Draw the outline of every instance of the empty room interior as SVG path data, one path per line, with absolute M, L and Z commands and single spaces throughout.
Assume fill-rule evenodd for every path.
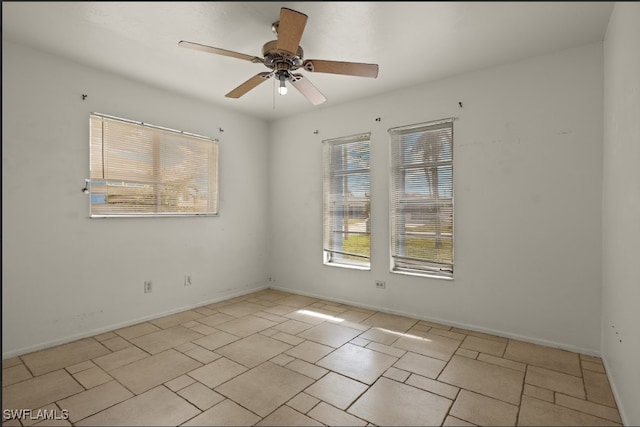
M 2 425 L 640 425 L 640 15 L 638 2 L 29 2 L 2 2 Z

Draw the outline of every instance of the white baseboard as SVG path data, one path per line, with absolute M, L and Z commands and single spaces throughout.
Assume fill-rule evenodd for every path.
M 622 400 L 621 400 L 615 383 L 613 379 L 610 374 L 611 371 L 608 364 L 606 359 L 603 354 L 602 360 L 605 368 L 605 373 L 607 376 L 614 398 L 616 402 L 617 408 L 624 426 L 628 426 L 630 425 L 627 420 L 626 414 L 622 405 L 621 404 Z
M 206 301 L 165 311 L 92 330 L 23 348 L 7 352 L 2 354 L 2 360 L 13 357 L 96 335 L 180 312 L 196 308 L 269 288 L 286 292 L 322 299 L 377 311 L 400 315 L 443 324 L 451 326 L 499 336 L 561 349 L 593 356 L 600 357 L 600 353 L 591 349 L 587 349 L 542 339 L 507 332 L 459 322 L 391 309 L 380 306 L 364 304 L 358 302 L 321 295 L 273 285 L 263 285 L 256 287 L 242 290 L 222 296 L 216 297 Z
M 592 356 L 600 357 L 600 353 L 592 349 L 588 349 L 542 339 L 512 333 L 454 321 L 446 319 L 437 318 L 391 309 L 384 307 L 372 305 L 346 300 L 331 297 L 278 286 L 270 285 L 269 288 L 282 291 L 331 301 L 382 312 L 399 315 L 442 324 L 450 326 L 498 336 L 546 346 L 561 349 Z
M 8 352 L 2 354 L 2 360 L 59 345 L 111 331 L 184 311 L 204 306 L 262 290 L 267 289 L 272 289 L 326 300 L 382 312 L 410 317 L 456 327 L 542 345 L 594 356 L 601 357 L 599 353 L 592 350 L 541 339 L 511 333 L 443 319 L 409 313 L 380 306 L 365 304 L 348 300 L 330 297 L 283 287 L 270 285 L 262 285 L 257 287 L 246 289 L 210 299 L 199 303 L 181 307 L 96 329 Z M 606 358 L 602 357 L 606 372 L 623 424 L 628 425 L 626 415 L 620 399 L 616 384 L 609 374 L 610 370 Z
M 389 309 L 385 307 L 360 303 L 349 300 L 335 298 L 278 286 L 268 285 L 261 285 L 257 287 L 242 290 L 194 304 L 177 308 L 88 331 L 27 347 L 7 352 L 2 354 L 2 360 L 6 359 L 100 334 L 184 311 L 204 306 L 262 290 L 267 289 L 272 289 L 326 300 L 382 312 L 410 317 L 460 328 L 494 335 L 547 346 L 598 357 L 601 357 L 600 353 L 595 351 L 542 339 L 535 338 L 449 320 Z M 606 359 L 602 358 L 606 373 L 624 425 L 628 425 L 624 409 L 620 404 L 619 395 L 615 383 L 609 374 L 610 370 Z
M 262 290 L 268 288 L 267 284 L 258 286 L 234 292 L 207 300 L 206 301 L 161 312 L 115 324 L 108 325 L 100 328 L 68 336 L 35 345 L 22 348 L 2 353 L 2 360 L 17 356 L 48 348 L 82 339 L 129 326 L 188 310 L 200 307 Z

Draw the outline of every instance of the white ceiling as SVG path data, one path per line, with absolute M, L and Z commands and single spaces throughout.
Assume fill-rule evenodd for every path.
M 603 40 L 613 5 L 609 2 L 7 2 L 2 3 L 2 35 L 4 39 L 40 49 L 162 88 L 203 99 L 215 104 L 269 120 L 328 106 L 462 73 Z M 281 6 L 306 13 L 309 17 L 301 42 L 306 58 L 373 63 L 380 64 L 378 79 L 338 75 L 302 72 L 329 99 L 324 105 L 314 107 L 293 87 L 284 98 L 275 94 L 274 79 L 267 81 L 239 99 L 225 98 L 225 94 L 253 75 L 268 70 L 264 65 L 178 47 L 181 39 L 262 57 L 262 44 L 275 38 L 270 25 L 278 20 Z

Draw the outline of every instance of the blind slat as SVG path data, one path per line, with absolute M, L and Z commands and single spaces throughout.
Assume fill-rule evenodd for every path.
M 90 118 L 91 140 L 90 144 L 91 216 L 160 215 L 218 214 L 218 142 L 194 135 L 93 114 Z
M 399 271 L 420 272 L 442 276 L 451 277 L 453 272 L 453 131 L 452 119 L 435 122 L 390 129 L 392 172 L 390 213 L 393 269 Z
M 369 222 L 370 206 L 370 134 L 361 134 L 354 136 L 323 141 L 323 221 L 324 227 L 323 248 L 326 263 L 363 266 L 368 267 L 370 263 L 370 226 Z

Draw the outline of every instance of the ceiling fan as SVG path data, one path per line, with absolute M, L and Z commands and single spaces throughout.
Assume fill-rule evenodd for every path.
M 279 82 L 278 92 L 282 95 L 287 93 L 286 81 L 288 81 L 304 96 L 314 105 L 320 105 L 328 99 L 303 75 L 293 72 L 300 68 L 310 72 L 327 73 L 376 78 L 378 74 L 378 64 L 372 64 L 311 59 L 303 60 L 303 49 L 299 45 L 308 17 L 302 13 L 283 7 L 280 14 L 280 20 L 272 24 L 272 31 L 277 35 L 277 40 L 267 42 L 263 47 L 263 58 L 187 41 L 180 41 L 178 46 L 263 64 L 272 71 L 258 73 L 225 95 L 230 98 L 239 98 L 265 81 L 274 76 Z

